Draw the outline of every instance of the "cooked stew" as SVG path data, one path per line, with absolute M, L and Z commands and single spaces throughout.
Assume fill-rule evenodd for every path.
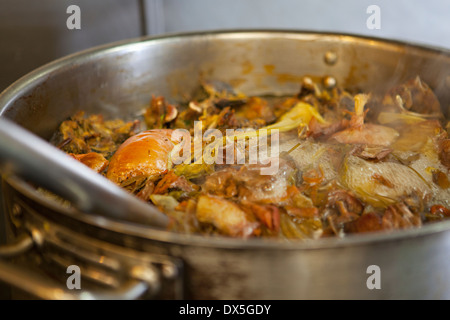
M 313 239 L 358 233 L 388 231 L 416 227 L 450 217 L 450 154 L 449 123 L 442 114 L 440 104 L 430 87 L 418 77 L 392 88 L 384 94 L 377 95 L 366 92 L 352 92 L 336 85 L 330 78 L 313 80 L 305 76 L 295 96 L 248 96 L 237 91 L 228 84 L 218 81 L 203 82 L 198 91 L 189 101 L 173 102 L 168 97 L 154 96 L 141 114 L 130 121 L 121 119 L 107 120 L 101 115 L 89 115 L 79 112 L 61 124 L 52 142 L 67 153 L 138 197 L 153 204 L 171 218 L 170 229 L 178 232 L 237 237 L 267 237 L 287 239 Z

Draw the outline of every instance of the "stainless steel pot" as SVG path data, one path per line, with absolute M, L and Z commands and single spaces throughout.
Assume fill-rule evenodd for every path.
M 0 250 L 0 279 L 45 298 L 122 297 L 152 297 L 208 299 L 450 299 L 450 221 L 427 225 L 420 229 L 399 231 L 394 233 L 351 236 L 343 239 L 323 239 L 311 242 L 282 242 L 259 239 L 246 240 L 177 234 L 139 225 L 86 214 L 43 197 L 32 187 L 19 178 L 9 176 L 4 178 L 2 187 L 11 245 Z M 390 41 L 346 35 L 283 31 L 227 31 L 176 35 L 131 40 L 95 48 L 53 62 L 20 79 L 0 95 L 1 116 L 9 118 L 47 140 L 62 121 L 79 110 L 116 116 L 130 116 L 147 104 L 152 94 L 178 99 L 189 96 L 198 85 L 200 79 L 216 79 L 229 82 L 247 94 L 276 93 L 295 93 L 301 76 L 333 76 L 342 86 L 378 92 L 418 74 L 434 89 L 448 117 L 450 110 L 450 52 Z M 65 287 L 66 269 L 69 265 L 80 265 L 83 282 L 82 291 L 60 291 L 57 286 Z M 378 266 L 381 285 L 379 289 L 370 286 L 373 265 Z M 15 262 L 4 257 L 22 254 Z

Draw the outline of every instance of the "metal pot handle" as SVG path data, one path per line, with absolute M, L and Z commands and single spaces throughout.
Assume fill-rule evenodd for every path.
M 153 226 L 159 228 L 165 228 L 169 221 L 168 217 L 152 206 L 126 192 L 104 177 L 98 174 L 93 174 L 92 170 L 37 136 L 4 117 L 0 117 L 0 167 L 4 174 L 15 175 L 33 182 L 38 185 L 43 187 L 65 199 L 70 201 L 73 206 L 79 210 L 85 212 L 125 221 Z
M 126 300 L 137 299 L 147 293 L 151 287 L 155 287 L 155 285 L 149 284 L 147 280 L 131 279 L 127 281 L 119 287 L 113 290 L 105 290 L 96 292 L 83 290 L 70 290 L 63 288 L 60 284 L 45 277 L 24 267 L 5 261 L 4 258 L 14 257 L 25 253 L 33 248 L 35 243 L 32 235 L 26 234 L 19 238 L 17 242 L 8 245 L 0 246 L 0 280 L 14 287 L 22 290 L 40 299 L 54 300 Z

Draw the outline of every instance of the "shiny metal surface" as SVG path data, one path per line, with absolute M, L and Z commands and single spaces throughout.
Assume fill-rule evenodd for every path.
M 450 56 L 447 52 L 400 43 L 343 35 L 273 31 L 245 31 L 179 35 L 125 42 L 93 49 L 52 63 L 23 78 L 0 95 L 1 116 L 9 118 L 47 140 L 61 121 L 77 111 L 100 112 L 113 116 L 131 116 L 147 104 L 152 94 L 179 99 L 190 95 L 202 79 L 216 79 L 231 82 L 237 89 L 249 94 L 272 93 L 294 93 L 298 88 L 298 81 L 303 76 L 333 76 L 339 85 L 377 92 L 419 74 L 435 91 L 448 117 L 450 92 L 444 80 L 450 73 Z M 100 221 L 89 215 L 74 212 L 36 194 L 33 189 L 21 181 L 11 177 L 3 185 L 8 213 L 17 204 L 27 204 L 20 219 L 9 219 L 18 229 L 41 228 L 35 219 L 46 221 L 52 226 L 70 226 L 81 235 L 132 249 L 180 258 L 185 266 L 185 298 L 264 299 L 450 299 L 450 223 L 446 222 L 426 226 L 420 229 L 406 230 L 388 234 L 359 235 L 342 239 L 323 239 L 312 242 L 282 242 L 257 239 L 247 240 L 189 236 L 106 220 Z M 369 265 L 379 265 L 381 272 L 381 290 L 371 290 L 366 287 Z M 324 57 L 328 52 L 332 52 L 338 57 L 333 64 L 326 64 Z M 70 234 L 76 240 L 77 234 Z
M 77 291 L 72 292 L 66 289 L 57 282 L 32 272 L 27 268 L 10 264 L 0 260 L 0 279 L 6 283 L 13 285 L 17 288 L 25 291 L 40 299 L 53 300 L 132 300 L 140 298 L 147 291 L 148 287 L 146 283 L 136 280 L 131 280 L 117 290 L 112 290 L 101 292 Z
M 0 247 L 0 257 L 3 258 L 7 257 L 11 257 L 26 253 L 28 251 L 32 248 L 34 244 L 32 239 L 31 237 L 27 235 L 28 236 L 21 236 L 15 243 L 7 244 L 9 245 L 4 245 Z
M 74 207 L 84 212 L 90 212 L 110 218 L 131 222 L 145 224 L 161 228 L 167 227 L 168 217 L 155 208 L 132 196 L 101 175 L 93 175 L 90 169 L 44 140 L 34 135 L 6 118 L 0 118 L 0 168 L 5 176 L 16 175 L 58 195 L 70 201 Z

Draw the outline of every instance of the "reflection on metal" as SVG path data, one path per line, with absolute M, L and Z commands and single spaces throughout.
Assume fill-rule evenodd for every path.
M 183 283 L 182 264 L 178 259 L 162 255 L 135 251 L 118 246 L 83 235 L 82 230 L 76 228 L 76 232 L 42 219 L 36 211 L 17 198 L 15 203 L 11 207 L 20 206 L 22 211 L 20 233 L 32 235 L 20 237 L 16 243 L 0 248 L 0 253 L 5 253 L 0 258 L 0 281 L 22 290 L 35 297 L 42 299 L 113 299 L 130 299 L 164 297 L 172 299 L 183 299 Z M 68 266 L 75 266 L 80 269 L 81 281 L 81 290 L 68 290 L 65 282 L 68 278 L 67 270 Z M 14 256 L 19 259 L 9 261 L 3 258 Z M 44 270 L 39 269 L 43 265 L 47 266 Z
M 0 258 L 5 258 L 17 256 L 24 253 L 32 248 L 34 244 L 33 241 L 32 237 L 28 235 L 23 235 L 17 239 L 15 243 L 0 246 Z
M 325 63 L 331 66 L 335 64 L 337 62 L 337 58 L 338 58 L 336 53 L 332 51 L 327 51 L 324 56 L 324 59 Z
M 77 290 L 70 291 L 64 288 L 58 283 L 37 273 L 31 271 L 27 268 L 0 260 L 0 280 L 26 292 L 38 298 L 48 300 L 127 300 L 136 299 L 142 296 L 146 292 L 148 288 L 146 283 L 138 280 L 131 280 L 125 283 L 120 287 L 115 290 L 108 290 L 92 292 L 91 291 Z

